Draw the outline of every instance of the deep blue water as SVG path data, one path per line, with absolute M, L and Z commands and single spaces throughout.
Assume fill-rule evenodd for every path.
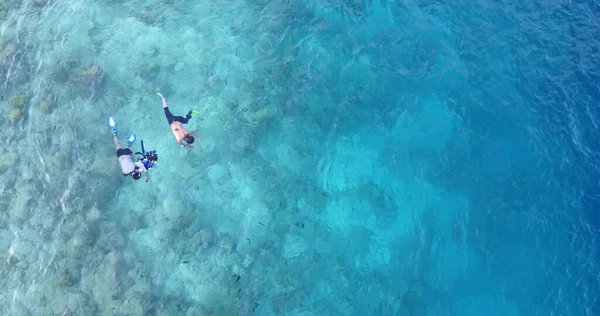
M 444 282 L 445 271 L 430 272 L 433 282 L 426 277 L 418 281 L 430 288 L 432 297 L 423 298 L 429 314 L 482 315 L 498 314 L 545 315 L 588 315 L 599 313 L 596 298 L 598 287 L 596 260 L 598 159 L 597 140 L 599 54 L 598 49 L 598 3 L 467 2 L 419 1 L 415 3 L 389 3 L 349 4 L 296 4 L 299 12 L 305 7 L 320 7 L 312 19 L 321 19 L 334 26 L 316 34 L 327 39 L 324 47 L 337 53 L 319 61 L 323 84 L 335 86 L 331 99 L 353 112 L 340 121 L 340 130 L 349 137 L 366 129 L 387 129 L 406 111 L 424 112 L 416 100 L 432 95 L 444 100 L 460 118 L 466 135 L 449 137 L 442 132 L 416 136 L 415 142 L 435 143 L 437 137 L 450 138 L 445 145 L 434 152 L 382 138 L 389 150 L 406 153 L 416 168 L 429 164 L 425 177 L 448 192 L 459 192 L 470 200 L 469 217 L 462 223 L 468 249 L 476 253 L 478 259 L 453 258 L 451 254 L 432 253 L 428 263 L 452 266 L 454 261 L 468 262 L 465 273 L 448 283 Z M 348 72 L 346 66 L 358 52 L 368 56 L 368 65 Z M 454 232 L 428 227 L 435 230 L 433 239 L 442 244 Z M 402 174 L 407 166 L 399 166 L 391 172 Z M 442 205 L 432 210 L 434 214 L 446 212 Z M 433 131 L 436 123 L 430 122 Z

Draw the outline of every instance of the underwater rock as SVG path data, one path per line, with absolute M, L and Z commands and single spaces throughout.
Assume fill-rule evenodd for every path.
M 232 111 L 234 111 L 239 106 L 239 102 L 234 98 L 226 98 L 224 101 L 224 103 L 227 107 L 228 108 Z
M 218 238 L 218 247 L 228 252 L 231 252 L 233 248 L 233 241 L 230 235 L 228 234 L 220 234 Z
M 52 105 L 53 105 L 51 101 L 45 100 L 41 102 L 40 103 L 39 107 L 42 112 L 48 114 L 46 113 L 50 113 L 52 110 Z
M 96 221 L 100 218 L 101 214 L 99 209 L 95 206 L 93 206 L 88 212 L 86 215 L 86 220 L 88 223 L 92 223 Z
M 246 254 L 267 244 L 272 232 L 270 225 L 272 217 L 270 210 L 264 202 L 255 202 L 244 212 L 239 229 L 240 233 L 236 249 L 239 254 Z
M 23 260 L 24 261 L 20 261 L 16 264 L 17 268 L 21 269 L 22 270 L 27 270 L 29 266 L 28 262 Z
M 206 249 L 212 245 L 214 241 L 214 234 L 210 231 L 203 229 L 201 230 L 200 231 L 200 236 L 202 244 L 202 247 Z
M 136 75 L 146 81 L 150 81 L 154 79 L 160 72 L 161 67 L 159 65 L 153 64 L 152 65 L 146 64 L 141 65 L 136 72 Z
M 24 276 L 24 272 L 22 270 L 18 269 L 14 269 L 8 273 L 9 275 L 8 279 L 13 282 L 15 283 L 20 281 L 23 277 Z
M 34 175 L 33 171 L 29 168 L 23 168 L 23 170 L 21 172 L 21 176 L 24 181 L 28 182 L 32 180 L 34 176 Z
M 268 106 L 263 108 L 262 108 L 253 113 L 251 117 L 251 121 L 254 126 L 260 127 L 269 122 L 275 118 L 279 116 L 279 114 L 276 108 L 272 106 Z
M 254 253 L 249 253 L 244 256 L 244 258 L 242 264 L 244 268 L 248 268 L 253 264 L 256 259 L 256 257 Z
M 9 209 L 9 214 L 12 219 L 20 222 L 28 218 L 29 212 L 29 205 L 32 201 L 33 197 L 31 193 L 29 188 L 21 188 L 13 198 L 11 205 Z
M 188 316 L 201 316 L 210 315 L 201 307 L 191 306 L 193 307 L 189 307 L 185 315 Z
M 115 158 L 111 157 L 95 157 L 94 161 L 87 167 L 90 172 L 100 176 L 104 176 L 107 177 L 116 174 L 117 170 L 120 170 L 117 165 L 113 164 Z
M 237 311 L 237 315 L 253 315 L 256 309 L 259 305 L 256 299 L 256 296 L 252 288 L 248 287 L 238 293 Z
M 13 240 L 7 250 L 6 262 L 10 264 L 18 265 L 21 261 L 25 261 L 31 257 L 32 251 L 35 247 L 29 242 L 24 240 Z
M 78 63 L 74 61 L 69 61 L 65 62 L 61 62 L 56 65 L 52 71 L 51 76 L 56 83 L 65 83 L 69 80 L 71 71 L 77 67 Z
M 171 197 L 166 198 L 163 202 L 163 211 L 159 219 L 156 223 L 160 225 L 162 229 L 167 231 L 172 230 L 184 230 L 191 225 L 194 221 L 194 213 L 190 212 L 189 203 L 184 203 L 176 197 Z
M 228 172 L 227 173 L 227 168 L 220 164 L 215 164 L 211 166 L 208 169 L 207 175 L 211 182 L 221 182 L 221 181 L 225 176 Z
M 249 138 L 249 137 L 242 133 L 241 137 L 237 137 L 237 138 L 230 146 L 230 148 L 234 153 L 239 154 L 243 154 L 248 153 L 252 151 L 254 147 Z
M 299 257 L 305 258 L 304 255 L 307 249 L 306 241 L 300 236 L 290 235 L 286 236 L 282 251 L 282 256 L 287 260 Z
M 203 244 L 201 235 L 198 231 L 197 233 L 193 234 L 193 236 L 187 240 L 187 248 L 190 253 L 194 253 L 198 251 L 198 250 Z
M 63 83 L 67 82 L 69 78 L 69 73 L 67 69 L 62 67 L 58 67 L 60 68 L 55 68 L 52 72 L 52 77 L 56 82 Z
M 98 65 L 94 64 L 90 64 L 88 68 L 73 80 L 78 86 L 82 94 L 93 100 L 97 99 L 97 98 L 102 91 L 106 83 L 106 75 L 102 69 Z
M 9 266 L 16 266 L 20 262 L 19 259 L 12 254 L 10 252 L 10 248 L 9 250 L 9 254 L 7 258 L 6 257 L 6 262 L 8 265 Z
M 271 307 L 276 314 L 280 314 L 285 313 L 287 306 L 296 306 L 306 299 L 306 294 L 299 286 L 297 281 L 293 281 L 287 282 L 284 279 L 285 285 L 275 284 L 276 292 L 284 292 L 274 296 L 271 300 Z M 338 315 L 355 315 L 350 308 L 344 308 L 341 311 L 340 309 Z
M 101 221 L 101 234 L 98 234 L 99 236 L 96 244 L 107 250 L 112 250 L 116 251 L 124 248 L 127 242 L 121 228 L 117 223 L 110 221 Z
M 210 259 L 214 264 L 215 266 L 223 268 L 229 268 L 233 266 L 238 265 L 241 260 L 242 260 L 238 254 L 229 250 L 226 248 L 220 248 L 215 251 L 211 251 Z
M 7 152 L 0 155 L 0 173 L 3 173 L 7 171 L 10 167 L 14 165 L 19 157 L 19 155 L 15 152 Z M 3 189 L 3 190 L 7 190 L 12 188 L 13 187 L 8 185 L 8 179 L 2 179 L 2 183 L 4 184 Z
M 175 296 L 171 296 L 162 303 L 161 301 L 160 307 L 155 309 L 157 315 L 184 315 L 190 305 L 189 301 L 183 297 Z
M 208 76 L 206 83 L 210 88 L 212 88 L 219 83 L 219 77 L 217 75 L 213 75 L 209 77 Z
M 97 240 L 99 235 L 99 231 L 95 225 L 81 225 L 74 234 L 71 240 L 72 245 L 77 248 L 85 246 L 92 246 Z
M 175 92 L 173 85 L 169 83 L 163 83 L 165 84 L 160 84 L 158 88 L 158 91 L 161 91 L 162 94 L 168 98 L 169 95 L 173 95 Z
M 146 224 L 145 220 L 144 215 L 137 213 L 133 212 L 129 212 L 129 214 L 125 216 L 125 219 L 124 224 L 126 224 L 127 230 L 131 232 L 146 228 Z M 149 206 L 144 205 L 144 208 L 139 208 L 142 209 L 147 209 L 145 208 Z
M 183 70 L 184 68 L 185 70 L 185 65 L 181 62 L 177 62 L 174 67 L 173 69 L 175 72 L 179 72 Z
M 4 67 L 4 73 L 2 70 L 2 65 L 0 65 L 0 74 L 4 77 L 8 79 L 8 83 L 12 85 L 17 85 L 26 83 L 29 79 L 29 75 L 27 69 L 26 62 L 23 60 L 19 60 L 12 64 L 14 65 Z
M 105 255 L 97 266 L 93 279 L 92 284 L 94 284 L 92 294 L 95 302 L 104 308 L 107 312 L 112 309 L 117 310 L 120 306 L 119 298 L 121 297 L 120 292 L 120 288 L 118 280 L 120 276 L 119 269 L 122 265 L 122 258 L 119 252 L 112 251 Z
M 33 6 L 37 8 L 42 8 L 44 7 L 52 1 L 50 0 L 33 0 L 32 3 Z
M 7 62 L 8 59 L 10 59 L 16 54 L 17 50 L 17 46 L 14 44 L 9 42 L 4 45 L 5 46 L 0 46 L 0 65 L 2 65 Z
M 58 283 L 61 287 L 65 288 L 66 287 L 70 287 L 76 285 L 79 281 L 79 277 L 73 273 L 72 274 L 69 270 L 65 269 L 59 278 Z
M 135 297 L 131 297 L 133 298 L 128 298 L 124 303 L 122 309 L 126 311 L 125 315 L 144 315 L 148 314 L 146 312 L 149 308 L 149 301 L 143 301 L 142 299 Z
M 155 8 L 144 7 L 143 9 L 136 14 L 136 18 L 142 22 L 149 25 L 155 25 L 161 23 L 164 19 L 162 14 L 162 10 Z

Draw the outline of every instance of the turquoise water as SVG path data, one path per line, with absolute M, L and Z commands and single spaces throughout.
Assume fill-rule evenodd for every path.
M 0 141 L 0 248 L 6 251 L 0 267 L 1 315 L 598 315 L 598 173 L 600 48 L 598 41 L 600 8 L 597 2 L 381 1 L 316 2 L 304 1 L 124 1 L 0 0 Z M 122 177 L 106 117 L 116 117 L 121 143 L 134 131 L 148 150 L 157 149 L 159 160 L 148 183 Z M 174 115 L 198 111 L 186 128 L 198 131 L 203 142 L 192 149 L 180 149 L 169 129 L 157 92 L 164 94 Z

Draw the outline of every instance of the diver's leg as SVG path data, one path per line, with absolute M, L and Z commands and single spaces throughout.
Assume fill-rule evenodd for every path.
M 168 104 L 165 98 L 160 94 L 158 94 L 161 98 L 162 99 L 162 103 L 165 115 L 167 119 L 169 124 L 170 124 L 175 121 L 175 117 L 174 116 L 170 111 L 168 107 Z
M 181 116 L 176 116 L 172 119 L 177 122 L 182 122 L 180 123 L 184 124 L 188 123 L 189 119 L 187 117 L 185 118 Z
M 162 101 L 163 108 L 168 108 L 168 105 L 166 99 L 160 94 L 158 95 L 161 97 Z
M 167 107 L 165 108 L 164 109 L 165 115 L 167 119 L 169 124 L 174 123 L 172 122 L 176 121 L 176 117 L 171 113 L 168 107 Z
M 119 157 L 123 154 L 123 150 L 117 136 L 115 135 L 114 134 L 113 138 L 116 148 L 116 156 Z
M 115 135 L 113 135 L 113 139 L 117 150 L 121 148 L 121 146 L 117 136 Z

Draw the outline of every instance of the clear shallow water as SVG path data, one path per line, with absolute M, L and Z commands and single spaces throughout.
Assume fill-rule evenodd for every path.
M 596 149 L 598 110 L 598 3 L 444 3 L 432 1 L 320 3 L 304 2 L 190 2 L 184 1 L 4 2 L 0 7 L 2 98 L 1 203 L 1 247 L 7 251 L 2 267 L 2 315 L 516 315 L 597 315 L 597 153 Z M 121 177 L 105 117 L 116 116 L 122 143 L 131 131 L 159 152 L 160 161 L 148 184 Z M 192 151 L 179 149 L 168 130 L 156 91 L 162 91 L 176 115 L 193 108 L 200 112 L 189 125 L 201 134 L 204 143 Z

